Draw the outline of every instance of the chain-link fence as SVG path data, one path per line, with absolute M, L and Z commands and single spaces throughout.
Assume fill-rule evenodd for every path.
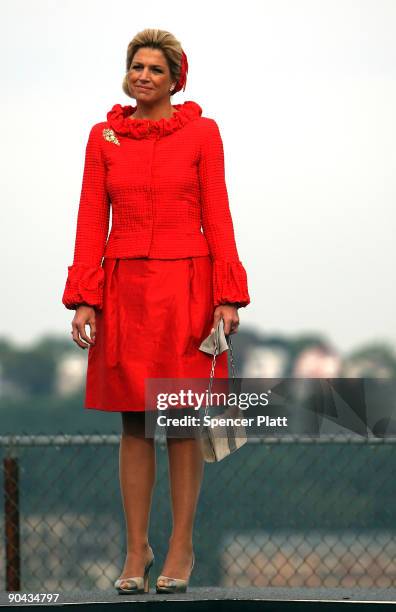
M 379 587 L 396 586 L 396 548 L 395 439 L 363 438 L 336 435 L 309 439 L 299 437 L 252 439 L 236 453 L 216 464 L 206 465 L 195 525 L 194 546 L 196 561 L 192 582 L 194 586 Z M 1 555 L 0 576 L 3 591 L 10 585 L 25 591 L 58 591 L 110 588 L 120 573 L 125 559 L 125 528 L 118 473 L 119 433 L 112 435 L 1 436 L 0 441 L 2 460 L 1 486 L 4 496 L 1 523 Z M 155 554 L 158 574 L 166 552 L 171 523 L 166 441 L 157 441 L 157 475 L 151 514 L 150 541 Z

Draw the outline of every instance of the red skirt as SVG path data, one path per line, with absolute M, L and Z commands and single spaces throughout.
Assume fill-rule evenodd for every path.
M 96 312 L 96 343 L 88 348 L 88 364 L 86 380 L 85 408 L 109 411 L 145 411 L 145 378 L 209 378 L 213 356 L 199 350 L 199 345 L 212 329 L 214 309 L 213 303 L 212 260 L 209 255 L 175 260 L 147 259 L 105 259 L 103 264 L 105 275 L 102 310 Z M 228 358 L 227 351 L 216 357 L 215 378 L 228 378 Z

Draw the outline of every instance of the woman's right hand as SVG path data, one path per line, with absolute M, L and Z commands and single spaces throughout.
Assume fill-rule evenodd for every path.
M 80 348 L 84 349 L 89 348 L 89 344 L 94 345 L 95 343 L 96 332 L 95 313 L 94 307 L 87 305 L 78 305 L 75 315 L 72 321 L 72 332 L 71 332 L 73 340 Z M 90 338 L 85 331 L 85 325 L 89 325 L 90 329 Z M 86 339 L 86 343 L 82 341 Z

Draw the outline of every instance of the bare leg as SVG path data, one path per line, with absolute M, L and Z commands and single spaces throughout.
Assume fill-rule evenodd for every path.
M 169 539 L 169 550 L 161 574 L 170 577 L 188 579 L 191 569 L 193 549 L 193 531 L 196 509 L 202 481 L 204 465 L 201 448 L 198 440 L 193 438 L 167 438 L 168 455 L 172 504 L 173 526 L 172 533 Z
M 144 412 L 122 412 L 122 419 L 123 430 L 120 443 L 119 464 L 120 483 L 123 502 L 127 533 L 127 555 L 123 570 L 119 577 L 124 578 L 135 576 L 143 576 L 145 565 L 153 554 L 148 542 L 148 530 L 153 488 L 155 481 L 156 463 L 154 438 L 145 438 L 145 417 Z

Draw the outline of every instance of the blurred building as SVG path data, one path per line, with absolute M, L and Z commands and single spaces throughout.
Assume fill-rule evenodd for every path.
M 394 368 L 389 364 L 384 363 L 378 359 L 367 357 L 360 357 L 351 359 L 345 361 L 343 369 L 343 376 L 347 378 L 356 378 L 360 377 L 375 378 L 390 378 L 394 377 Z
M 342 365 L 342 361 L 341 357 L 333 348 L 324 346 L 311 346 L 302 350 L 297 356 L 294 362 L 292 370 L 292 376 L 298 378 L 334 378 L 340 376 Z
M 286 347 L 282 346 L 259 345 L 251 348 L 246 353 L 241 376 L 248 378 L 280 378 L 286 375 L 287 370 L 290 359 L 289 353 Z
M 60 395 L 64 396 L 78 391 L 85 384 L 85 380 L 87 364 L 86 356 L 80 355 L 65 354 L 60 358 L 57 366 L 56 383 L 56 392 Z

